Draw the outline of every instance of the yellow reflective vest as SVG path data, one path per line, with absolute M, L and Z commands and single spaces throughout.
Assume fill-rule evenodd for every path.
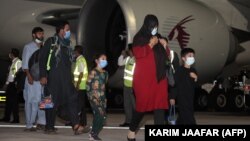
M 78 70 L 79 66 L 82 65 L 84 66 L 83 75 L 82 79 L 80 83 L 79 89 L 81 90 L 85 90 L 86 89 L 86 85 L 88 74 L 88 70 L 86 60 L 82 55 L 78 57 L 76 61 L 76 63 L 73 74 L 74 74 L 74 80 L 75 86 L 76 86 L 79 79 L 80 72 Z
M 131 56 L 127 57 L 125 63 L 124 78 L 124 85 L 127 87 L 132 87 L 133 79 L 134 72 L 135 66 L 135 58 L 133 57 L 129 57 Z
M 17 65 L 19 64 L 17 63 L 22 63 L 22 61 L 21 60 L 17 58 L 14 62 L 14 64 L 13 62 L 10 68 L 11 68 L 11 75 L 14 79 L 15 77 L 16 72 L 17 74 L 18 69 L 19 69 Z

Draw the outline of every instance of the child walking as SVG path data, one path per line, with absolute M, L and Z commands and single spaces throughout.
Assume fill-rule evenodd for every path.
M 93 113 L 93 120 L 92 129 L 89 135 L 89 140 L 94 141 L 101 141 L 101 140 L 98 136 L 103 127 L 104 124 L 106 119 L 106 110 L 107 100 L 105 94 L 106 85 L 108 78 L 108 71 L 107 73 L 104 69 L 107 65 L 107 58 L 105 54 L 100 54 L 95 57 L 94 62 L 96 66 L 94 68 L 90 73 L 88 78 L 87 85 L 87 93 L 88 97 Z
M 177 120 L 177 124 L 182 125 L 195 125 L 196 123 L 194 116 L 194 104 L 193 106 L 196 83 L 198 79 L 197 73 L 195 69 L 191 66 L 195 63 L 195 57 L 194 59 L 195 52 L 193 49 L 189 48 L 184 48 L 181 52 L 181 58 L 183 62 L 183 65 L 177 70 L 175 74 L 175 78 L 176 84 L 174 90 L 174 97 L 170 98 L 170 104 L 173 105 L 175 104 L 175 99 L 177 100 L 178 104 L 179 114 Z

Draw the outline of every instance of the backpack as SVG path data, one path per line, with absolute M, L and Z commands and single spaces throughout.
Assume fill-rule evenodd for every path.
M 39 65 L 40 49 L 38 49 L 38 50 L 34 52 L 30 58 L 28 63 L 29 69 L 29 71 L 34 81 L 38 81 L 40 80 Z

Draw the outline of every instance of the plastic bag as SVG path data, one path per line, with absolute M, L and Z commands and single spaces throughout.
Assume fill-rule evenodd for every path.
M 171 105 L 170 107 L 168 119 L 168 125 L 176 125 L 176 119 L 177 121 L 175 110 L 175 105 Z
M 44 96 L 44 89 L 42 86 L 42 90 L 41 93 L 42 99 L 40 103 L 39 102 L 39 107 L 41 110 L 50 109 L 54 107 L 54 103 L 52 101 L 52 96 L 51 95 L 47 96 Z
M 54 104 L 53 104 L 51 96 L 46 96 L 48 97 L 44 97 L 43 99 L 39 104 L 39 108 L 42 109 L 50 109 L 54 107 Z

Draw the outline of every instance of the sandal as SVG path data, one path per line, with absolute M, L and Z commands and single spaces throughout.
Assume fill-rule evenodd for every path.
M 75 135 L 79 135 L 84 133 L 84 127 L 80 125 L 76 125 L 78 126 L 75 128 L 73 128 L 74 133 Z

